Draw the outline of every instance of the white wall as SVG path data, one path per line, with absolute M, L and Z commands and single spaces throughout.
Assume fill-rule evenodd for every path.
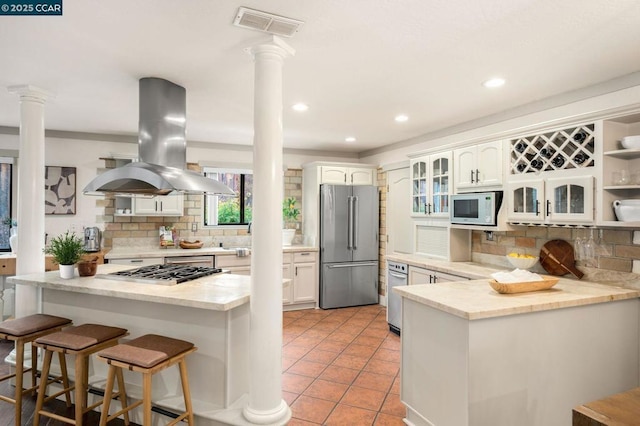
M 604 114 L 614 114 L 628 107 L 636 109 L 640 108 L 640 85 L 618 90 L 602 95 L 595 96 L 575 102 L 571 102 L 537 112 L 525 114 L 514 118 L 440 137 L 432 138 L 416 138 L 412 141 L 396 144 L 397 148 L 392 146 L 361 157 L 361 162 L 382 166 L 405 160 L 410 155 L 437 148 L 463 144 L 468 144 L 511 137 L 517 134 L 523 135 L 533 133 L 537 130 L 596 119 Z
M 122 156 L 132 157 L 137 155 L 137 144 L 131 143 L 89 140 L 69 139 L 46 137 L 45 142 L 45 166 L 57 166 L 76 167 L 76 215 L 45 215 L 45 231 L 51 237 L 63 233 L 67 230 L 74 230 L 78 235 L 82 234 L 83 227 L 90 226 L 97 226 L 103 231 L 105 225 L 97 222 L 97 216 L 102 214 L 103 209 L 96 207 L 96 201 L 101 196 L 90 196 L 82 194 L 82 190 L 86 184 L 96 176 L 98 169 L 104 167 L 104 161 L 99 158 Z M 250 146 L 238 149 L 228 146 L 221 148 L 215 145 L 211 148 L 201 147 L 199 143 L 197 147 L 188 147 L 187 152 L 187 161 L 196 163 L 219 162 L 227 162 L 251 164 L 253 156 Z M 301 168 L 302 164 L 313 161 L 335 161 L 360 162 L 351 154 L 347 156 L 337 155 L 333 156 L 317 154 L 310 154 L 296 151 L 284 154 L 284 164 L 290 168 Z M 19 150 L 19 136 L 0 134 L 0 150 Z M 17 162 L 19 168 L 19 157 Z

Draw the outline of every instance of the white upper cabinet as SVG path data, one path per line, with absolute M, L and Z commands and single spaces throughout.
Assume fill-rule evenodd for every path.
M 457 149 L 453 151 L 453 156 L 455 167 L 455 176 L 454 183 L 456 192 L 467 192 L 480 190 L 491 187 L 500 187 L 503 182 L 503 148 L 502 150 L 503 141 L 495 141 Z
M 572 224 L 593 225 L 595 221 L 594 208 L 596 164 L 595 124 L 584 124 L 546 132 L 510 140 L 510 161 L 507 181 L 508 221 L 512 223 L 529 224 Z
M 446 151 L 412 159 L 410 163 L 411 197 L 411 214 L 414 216 L 449 217 L 449 205 L 450 183 L 452 160 L 452 155 L 451 151 Z
M 183 194 L 174 194 L 176 195 L 158 196 L 147 198 L 138 197 L 133 199 L 133 211 L 134 215 L 149 216 L 183 216 L 184 210 Z
M 357 167 L 335 166 L 321 166 L 321 183 L 328 184 L 359 185 L 373 185 L 375 169 L 369 167 L 363 168 Z
M 508 212 L 508 220 L 513 223 L 550 224 L 582 224 L 589 225 L 594 222 L 594 176 L 576 176 L 574 177 L 558 177 L 543 179 L 530 179 L 519 181 L 511 181 L 507 184 Z

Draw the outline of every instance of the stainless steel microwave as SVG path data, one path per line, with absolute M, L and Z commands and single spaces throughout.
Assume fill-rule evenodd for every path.
M 503 191 L 496 191 L 494 192 L 485 192 L 457 194 L 451 196 L 450 220 L 452 224 L 482 225 L 487 226 L 497 226 L 497 216 L 502 203 Z

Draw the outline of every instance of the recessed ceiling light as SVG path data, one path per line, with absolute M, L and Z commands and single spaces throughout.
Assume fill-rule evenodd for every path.
M 483 86 L 487 88 L 495 88 L 503 86 L 505 84 L 505 80 L 501 78 L 492 78 L 482 83 Z
M 303 103 L 297 103 L 292 106 L 292 108 L 293 110 L 303 112 L 303 111 L 307 111 L 309 108 L 309 106 L 307 104 Z
M 395 121 L 398 122 L 404 122 L 408 121 L 409 117 L 406 115 L 402 114 L 395 116 Z
M 357 141 L 355 137 L 346 137 L 345 140 L 345 142 L 349 142 L 349 143 Z

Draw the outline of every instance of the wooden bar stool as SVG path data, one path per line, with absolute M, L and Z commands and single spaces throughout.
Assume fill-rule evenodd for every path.
M 72 323 L 72 319 L 43 314 L 35 314 L 17 319 L 0 322 L 0 338 L 15 342 L 16 360 L 15 373 L 0 377 L 1 382 L 15 377 L 15 396 L 11 398 L 0 394 L 0 400 L 15 404 L 15 425 L 21 426 L 22 402 L 23 395 L 34 391 L 37 387 L 36 383 L 37 363 L 37 349 L 32 345 L 31 352 L 31 367 L 24 370 L 24 346 L 42 336 L 60 331 L 64 327 Z M 62 381 L 67 385 L 66 364 L 61 361 L 62 375 L 55 378 L 50 382 Z M 23 374 L 29 371 L 31 372 L 31 387 L 23 390 Z M 67 405 L 70 406 L 70 397 L 68 391 L 66 395 Z
M 194 418 L 188 381 L 186 362 L 186 356 L 197 350 L 193 343 L 185 341 L 157 335 L 149 334 L 104 350 L 98 353 L 98 359 L 109 363 L 109 368 L 100 425 L 105 426 L 107 422 L 143 404 L 143 425 L 151 425 L 152 395 L 152 375 L 175 364 L 179 367 L 185 407 L 185 411 L 167 425 L 174 425 L 186 419 L 189 425 L 194 425 Z M 117 373 L 122 374 L 122 369 L 143 373 L 143 399 L 124 407 L 121 411 L 109 416 L 109 406 L 113 389 L 114 378 Z
M 102 404 L 102 401 L 87 407 L 88 395 L 88 362 L 90 355 L 106 348 L 117 345 L 118 339 L 128 334 L 126 329 L 95 324 L 84 324 L 76 327 L 70 327 L 62 331 L 44 336 L 35 340 L 34 345 L 44 349 L 44 359 L 42 369 L 42 377 L 48 376 L 53 353 L 56 352 L 62 356 L 69 355 L 75 355 L 75 378 L 73 386 L 68 386 L 61 391 L 45 398 L 48 382 L 41 380 L 36 406 L 34 420 L 34 425 L 38 425 L 41 415 L 71 424 L 81 426 L 83 422 L 83 415 Z M 72 419 L 43 410 L 44 403 L 56 397 L 75 388 L 75 417 Z M 118 376 L 120 388 L 118 395 L 124 407 L 126 403 L 122 375 Z M 124 423 L 128 424 L 127 416 Z

